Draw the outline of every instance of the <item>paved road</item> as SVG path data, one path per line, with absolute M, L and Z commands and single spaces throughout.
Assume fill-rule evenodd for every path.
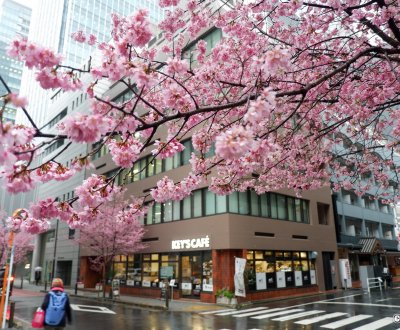
M 370 330 L 381 329 L 385 330 L 394 329 L 400 329 L 400 323 L 397 325 L 393 323 L 393 315 L 400 312 L 400 290 L 391 290 L 382 293 L 378 292 L 368 295 L 360 291 L 347 292 L 345 297 L 338 295 L 330 295 L 323 298 L 314 297 L 249 306 L 240 310 L 229 309 L 217 311 L 213 310 L 200 312 L 174 312 L 116 304 L 104 304 L 77 297 L 71 297 L 74 320 L 72 325 L 68 326 L 67 330 L 83 329 L 88 330 L 118 329 L 153 330 L 243 330 L 308 329 L 345 329 Z M 31 292 L 23 292 L 13 297 L 16 302 L 16 316 L 29 322 L 36 308 L 41 302 L 43 298 L 43 293 Z
M 380 329 L 384 330 L 395 329 L 400 329 L 400 323 L 396 324 L 393 320 L 394 314 L 398 313 L 400 322 L 400 290 L 392 290 L 381 293 L 376 291 L 370 295 L 362 293 L 362 291 L 351 294 L 345 297 L 332 296 L 322 300 L 310 299 L 313 301 L 288 301 L 265 305 L 255 306 L 240 310 L 215 311 L 199 313 L 198 317 L 209 319 L 217 319 L 224 322 L 224 327 L 219 329 L 241 330 L 252 329 L 250 330 L 266 329 L 270 330 L 281 329 L 344 329 L 371 330 Z

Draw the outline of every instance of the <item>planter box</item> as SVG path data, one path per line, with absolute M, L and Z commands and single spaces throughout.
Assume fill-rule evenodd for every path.
M 232 298 L 230 299 L 226 297 L 217 297 L 216 302 L 217 304 L 230 305 L 237 305 L 237 298 Z

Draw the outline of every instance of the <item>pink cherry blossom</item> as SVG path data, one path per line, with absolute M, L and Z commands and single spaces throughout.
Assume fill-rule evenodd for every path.
M 113 160 L 115 164 L 124 168 L 128 168 L 132 167 L 133 163 L 139 158 L 140 153 L 143 146 L 138 140 L 132 137 L 128 137 L 122 141 L 117 141 L 111 138 L 107 144 L 110 150 L 111 155 Z
M 109 130 L 110 126 L 110 121 L 109 119 L 99 115 L 86 115 L 78 114 L 74 117 L 67 117 L 62 123 L 58 125 L 59 132 L 66 134 L 73 141 L 80 143 L 86 142 L 87 143 L 94 142 L 100 138 L 104 134 Z
M 215 142 L 216 154 L 223 158 L 230 159 L 234 159 L 243 156 L 246 152 L 250 150 L 253 141 L 251 133 L 241 126 L 236 126 L 231 128 L 217 136 Z
M 152 151 L 152 155 L 156 155 L 157 158 L 163 159 L 171 157 L 178 152 L 180 152 L 186 148 L 178 141 L 179 140 L 173 139 L 167 143 L 164 143 L 158 140 L 155 141 L 154 144 L 157 148 Z
M 16 107 L 25 107 L 28 105 L 28 101 L 26 97 L 20 96 L 19 95 L 14 93 L 10 93 L 8 96 L 8 100 Z

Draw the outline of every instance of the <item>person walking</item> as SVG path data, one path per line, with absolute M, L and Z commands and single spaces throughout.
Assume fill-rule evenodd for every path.
M 39 266 L 35 268 L 35 280 L 36 286 L 38 285 L 41 279 L 41 277 L 42 267 Z
M 63 330 L 66 325 L 66 319 L 69 325 L 72 321 L 71 309 L 68 295 L 64 290 L 64 286 L 63 282 L 61 278 L 53 278 L 50 291 L 47 293 L 42 304 L 41 308 L 45 311 L 45 315 L 44 328 L 46 329 L 59 330 Z

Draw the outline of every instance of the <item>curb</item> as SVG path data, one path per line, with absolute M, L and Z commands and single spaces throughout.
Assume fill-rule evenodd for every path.
M 70 297 L 75 297 L 87 300 L 94 301 L 99 301 L 113 304 L 115 303 L 123 305 L 137 306 L 140 307 L 151 308 L 159 310 L 169 310 L 164 306 L 160 306 L 142 303 L 125 301 L 119 300 L 112 300 L 108 298 L 101 298 L 84 296 L 72 294 L 69 294 Z

